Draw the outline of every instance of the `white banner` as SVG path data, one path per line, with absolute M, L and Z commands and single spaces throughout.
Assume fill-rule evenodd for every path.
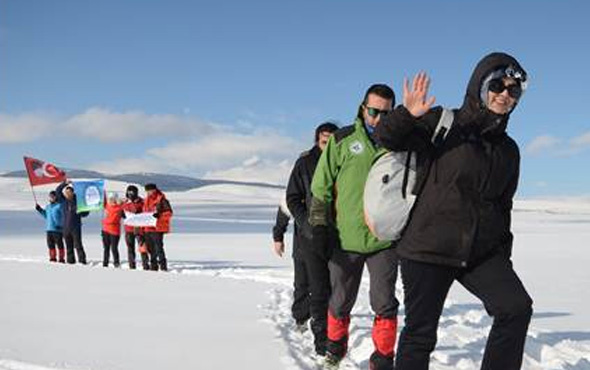
M 128 212 L 125 212 L 125 216 L 124 225 L 128 226 L 137 227 L 156 227 L 157 219 L 153 217 L 153 213 L 148 212 L 146 213 L 140 213 L 136 214 Z

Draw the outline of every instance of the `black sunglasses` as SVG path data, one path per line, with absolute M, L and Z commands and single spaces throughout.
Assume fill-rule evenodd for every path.
M 380 116 L 378 115 L 386 114 L 390 112 L 390 110 L 380 110 L 376 108 L 370 107 L 365 106 L 365 107 L 367 110 L 369 116 L 374 117 L 374 118 Z
M 497 78 L 499 79 L 494 79 L 490 81 L 488 87 L 489 91 L 499 94 L 503 92 L 507 88 L 509 96 L 515 99 L 519 99 L 522 94 L 522 89 L 519 83 L 509 85 L 505 85 L 503 79 Z

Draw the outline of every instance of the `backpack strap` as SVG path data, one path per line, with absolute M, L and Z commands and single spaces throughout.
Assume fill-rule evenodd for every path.
M 414 152 L 408 151 L 407 154 L 405 166 L 404 170 L 404 174 L 402 186 L 402 195 L 403 199 L 407 199 L 407 189 L 409 178 L 409 174 L 411 162 L 412 154 Z
M 435 129 L 431 140 L 434 146 L 439 147 L 445 139 L 449 132 L 454 120 L 454 114 L 452 110 L 443 108 L 439 121 Z

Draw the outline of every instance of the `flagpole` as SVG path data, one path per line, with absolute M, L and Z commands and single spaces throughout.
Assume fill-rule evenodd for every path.
M 38 199 L 37 201 L 36 195 L 34 191 L 34 189 L 31 183 L 29 181 L 30 186 L 35 202 L 36 206 L 38 203 Z

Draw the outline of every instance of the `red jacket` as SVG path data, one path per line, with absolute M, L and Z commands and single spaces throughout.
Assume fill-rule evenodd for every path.
M 155 190 L 151 195 L 146 197 L 144 201 L 143 212 L 157 213 L 158 215 L 156 227 L 146 227 L 142 228 L 144 232 L 159 232 L 166 233 L 170 232 L 170 223 L 173 212 L 169 202 L 160 190 Z
M 123 210 L 129 213 L 138 214 L 136 213 L 140 213 L 143 211 L 144 201 L 141 197 L 139 197 L 132 201 L 128 199 L 127 199 L 123 205 Z M 128 233 L 134 233 L 136 232 L 135 227 L 125 225 L 125 232 Z
M 120 235 L 121 227 L 121 219 L 123 215 L 123 206 L 118 204 L 113 204 L 106 202 L 104 209 L 104 217 L 102 221 L 102 227 L 103 231 L 113 235 Z

